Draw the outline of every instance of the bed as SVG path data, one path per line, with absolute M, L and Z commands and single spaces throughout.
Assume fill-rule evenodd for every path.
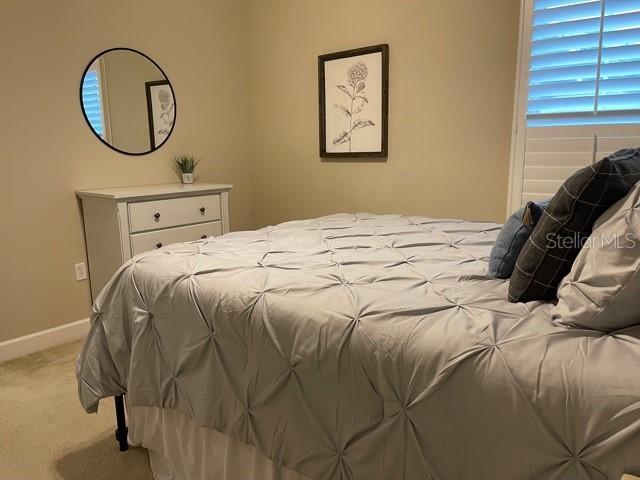
M 133 436 L 150 448 L 153 456 L 183 465 L 158 475 L 197 478 L 205 463 L 232 462 L 221 456 L 238 453 L 234 468 L 246 469 L 228 478 L 357 479 L 619 479 L 623 473 L 640 473 L 640 325 L 608 334 L 553 326 L 549 312 L 553 305 L 544 302 L 508 303 L 507 282 L 486 277 L 487 258 L 500 228 L 498 224 L 400 215 L 340 214 L 166 247 L 134 257 L 116 273 L 93 305 L 92 326 L 77 365 L 80 402 L 88 412 L 95 412 L 102 398 L 126 394 Z

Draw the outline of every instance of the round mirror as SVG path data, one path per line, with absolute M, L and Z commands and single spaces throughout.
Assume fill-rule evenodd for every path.
M 93 133 L 104 143 L 119 152 L 132 155 L 140 155 L 148 153 L 160 147 L 169 138 L 175 123 L 176 107 L 173 89 L 167 77 L 159 66 L 147 56 L 137 51 L 126 48 L 115 48 L 100 53 L 87 66 L 83 74 L 80 89 L 80 98 L 84 116 Z

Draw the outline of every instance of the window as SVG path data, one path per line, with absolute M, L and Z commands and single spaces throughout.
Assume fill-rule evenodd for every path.
M 528 200 L 541 200 L 551 197 L 567 177 L 576 171 L 621 148 L 640 146 L 640 0 L 522 0 L 522 10 L 516 108 L 510 174 L 508 212 L 512 211 Z
M 640 123 L 640 0 L 534 0 L 533 13 L 527 118 L 530 126 Z
M 105 126 L 102 100 L 100 74 L 100 70 L 98 62 L 94 62 L 86 73 L 82 85 L 82 102 L 85 113 L 90 124 L 94 131 L 103 138 L 105 138 Z

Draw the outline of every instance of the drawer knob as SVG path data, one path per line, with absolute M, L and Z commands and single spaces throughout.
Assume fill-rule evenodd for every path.
M 156 221 L 160 219 L 160 213 L 156 213 L 153 215 Z
M 156 249 L 157 247 L 158 249 L 162 247 L 163 245 L 163 243 L 162 242 L 158 242 L 156 245 Z
M 205 235 L 204 233 L 202 236 L 201 234 L 201 239 L 206 239 L 207 237 L 206 233 Z
M 202 207 L 199 209 L 201 214 L 204 214 L 206 210 L 205 207 Z

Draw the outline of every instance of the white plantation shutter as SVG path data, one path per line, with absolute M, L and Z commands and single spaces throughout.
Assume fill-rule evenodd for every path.
M 535 126 L 640 123 L 640 0 L 534 0 L 527 116 L 529 126 Z
M 640 147 L 640 125 L 594 125 L 587 128 L 583 126 L 542 127 L 528 128 L 526 138 L 521 193 L 516 206 L 531 200 L 536 201 L 550 198 L 567 178 L 576 171 L 595 162 L 608 155 L 623 148 Z
M 579 169 L 592 163 L 593 159 L 594 137 L 582 136 L 578 130 L 559 132 L 557 128 L 543 128 L 532 129 L 527 136 L 521 202 L 544 200 L 552 196 L 558 189 L 566 178 Z
M 527 115 L 531 122 L 550 118 L 555 119 L 562 115 L 569 119 L 579 113 L 592 113 L 595 106 L 600 24 L 601 0 L 582 2 L 571 0 L 536 0 L 534 4 L 529 83 L 529 97 Z
M 524 0 L 525 4 L 521 42 L 519 108 L 512 170 L 510 210 L 529 200 L 538 200 L 551 197 L 565 179 L 575 171 L 621 148 L 640 146 L 640 0 Z
M 83 79 L 82 86 L 82 103 L 84 111 L 91 126 L 98 135 L 105 138 L 105 127 L 104 112 L 101 86 L 100 69 L 97 60 L 87 71 Z
M 604 13 L 603 24 L 602 44 L 598 96 L 597 112 L 608 113 L 613 113 L 621 117 L 628 115 L 631 122 L 640 123 L 640 0 L 602 0 Z

